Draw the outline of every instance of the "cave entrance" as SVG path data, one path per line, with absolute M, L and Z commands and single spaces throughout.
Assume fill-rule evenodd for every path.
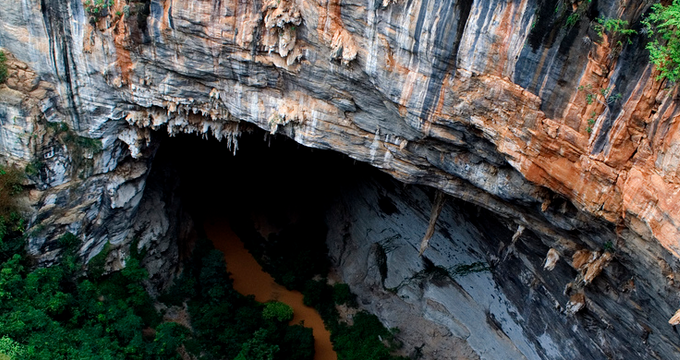
M 286 272 L 331 264 L 330 278 L 349 284 L 363 310 L 378 315 L 385 326 L 400 328 L 399 338 L 405 345 L 398 353 L 404 356 L 451 359 L 493 347 L 504 353 L 520 356 L 533 351 L 512 316 L 516 312 L 494 278 L 490 255 L 496 252 L 501 241 L 509 242 L 513 234 L 491 215 L 470 204 L 450 199 L 443 208 L 428 249 L 419 257 L 419 245 L 427 229 L 431 210 L 436 197 L 433 188 L 403 184 L 376 169 L 335 152 L 306 148 L 285 137 L 275 137 L 258 130 L 240 136 L 235 156 L 227 144 L 186 134 L 162 139 L 145 189 L 145 197 L 161 193 L 163 200 L 154 202 L 169 209 L 168 219 L 178 219 L 178 233 L 191 228 L 198 229 L 213 215 L 225 216 L 240 238 L 247 244 L 251 236 L 255 247 L 248 250 L 258 253 L 272 263 L 282 264 L 284 270 L 273 277 L 294 288 L 301 286 L 297 278 Z M 192 245 L 180 236 L 179 247 L 180 259 L 187 254 Z M 281 239 L 289 240 L 286 246 L 269 247 Z M 475 329 L 471 336 L 463 336 L 465 328 Z M 318 248 L 327 251 L 328 256 L 319 256 Z M 455 334 L 433 338 L 428 334 Z M 509 327 L 514 331 L 507 335 L 501 330 Z M 528 344 L 519 350 L 514 344 Z M 523 287 L 506 281 L 507 286 Z
M 159 188 L 171 210 L 168 218 L 191 219 L 178 228 L 180 234 L 185 233 L 178 240 L 180 258 L 188 258 L 199 237 L 207 237 L 217 249 L 222 251 L 233 282 L 233 288 L 244 295 L 253 295 L 257 301 L 263 303 L 274 300 L 286 303 L 294 309 L 291 325 L 302 323 L 314 332 L 315 360 L 332 360 L 337 358 L 330 340 L 330 334 L 318 312 L 305 305 L 301 291 L 312 277 L 318 275 L 325 277 L 329 270 L 328 252 L 325 243 L 326 231 L 324 215 L 343 186 L 358 180 L 368 172 L 376 171 L 336 153 L 305 148 L 286 138 L 274 137 L 259 131 L 240 136 L 238 144 L 239 150 L 234 154 L 228 144 L 187 135 L 165 138 L 161 140 L 148 183 L 151 191 L 158 193 Z M 190 229 L 194 230 L 193 236 L 187 234 Z
M 335 152 L 306 148 L 285 137 L 272 136 L 260 130 L 242 134 L 238 141 L 238 150 L 234 152 L 225 142 L 219 142 L 213 139 L 206 140 L 193 135 L 180 135 L 163 139 L 154 162 L 154 167 L 160 166 L 163 171 L 174 173 L 179 181 L 177 190 L 183 206 L 193 217 L 201 218 L 215 213 L 237 216 L 256 213 L 266 215 L 275 227 L 301 216 L 319 216 L 333 198 L 341 191 L 342 185 L 358 181 L 376 171 L 368 166 Z
M 306 148 L 285 137 L 275 137 L 258 130 L 240 136 L 236 154 L 224 143 L 188 135 L 162 138 L 139 208 L 138 218 L 150 218 L 149 213 L 166 211 L 165 234 L 200 228 L 203 221 L 216 214 L 227 217 L 234 227 L 240 227 L 239 238 L 245 233 L 255 234 L 257 245 L 272 241 L 272 234 L 279 236 L 290 229 L 288 237 L 295 239 L 294 245 L 264 254 L 271 261 L 278 261 L 286 251 L 297 255 L 325 240 L 333 277 L 348 284 L 357 297 L 360 308 L 378 316 L 385 326 L 402 330 L 398 337 L 406 344 L 399 355 L 424 358 L 450 359 L 474 357 L 480 354 L 503 354 L 505 358 L 557 358 L 561 355 L 599 357 L 603 352 L 585 335 L 572 330 L 584 319 L 590 324 L 603 313 L 585 309 L 575 317 L 565 317 L 563 307 L 571 301 L 564 287 L 577 276 L 568 259 L 560 260 L 552 271 L 542 271 L 549 246 L 530 230 L 522 231 L 512 220 L 460 200 L 449 198 L 443 207 L 428 247 L 421 257 L 418 246 L 426 231 L 436 195 L 432 188 L 401 183 L 376 169 L 335 152 Z M 591 286 L 590 299 L 614 307 L 619 306 L 599 294 L 608 294 L 610 284 L 603 280 Z M 626 343 L 626 331 L 610 332 L 612 344 Z M 622 266 L 611 270 L 620 279 L 631 278 Z M 186 255 L 191 243 L 179 241 L 179 253 Z M 309 267 L 313 260 L 296 261 L 302 267 Z M 602 320 L 600 329 L 610 331 L 609 322 Z

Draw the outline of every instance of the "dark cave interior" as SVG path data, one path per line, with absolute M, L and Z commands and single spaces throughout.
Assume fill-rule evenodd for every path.
M 195 216 L 201 216 L 212 213 L 242 214 L 257 211 L 264 211 L 272 221 L 284 221 L 285 214 L 319 214 L 344 185 L 359 181 L 365 177 L 380 173 L 376 170 L 336 152 L 307 148 L 283 136 L 274 136 L 259 130 L 243 134 L 238 140 L 238 149 L 235 153 L 224 143 L 211 138 L 207 140 L 191 134 L 182 134 L 175 137 L 164 137 L 154 161 L 154 168 L 158 167 L 160 171 L 173 172 L 179 181 L 179 196 L 185 209 Z

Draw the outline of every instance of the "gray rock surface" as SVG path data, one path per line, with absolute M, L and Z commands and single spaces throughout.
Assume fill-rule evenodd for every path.
M 331 259 L 340 277 L 357 293 L 362 307 L 379 316 L 386 326 L 410 329 L 415 317 L 423 318 L 419 333 L 438 334 L 430 337 L 405 332 L 402 336 L 408 350 L 425 344 L 421 350 L 425 358 L 457 359 L 460 352 L 445 349 L 472 349 L 480 359 L 628 359 L 649 357 L 674 358 L 674 351 L 665 346 L 678 336 L 663 320 L 665 311 L 659 307 L 655 291 L 617 260 L 591 284 L 584 289 L 587 300 L 586 308 L 572 316 L 566 311 L 571 295 L 564 288 L 578 276 L 569 263 L 570 259 L 559 259 L 552 271 L 542 268 L 547 248 L 558 245 L 527 230 L 513 242 L 513 223 L 479 208 L 449 198 L 438 220 L 436 231 L 422 257 L 418 256 L 420 241 L 426 229 L 433 196 L 431 189 L 401 184 L 383 177 L 374 177 L 343 188 L 327 214 L 328 238 Z M 642 312 L 646 318 L 635 318 Z
M 221 1 L 175 2 L 171 0 L 117 1 L 100 16 L 90 15 L 81 0 L 0 0 L 0 45 L 9 55 L 10 78 L 0 88 L 0 151 L 4 162 L 35 165 L 38 171 L 30 176 L 31 225 L 29 251 L 47 264 L 59 253 L 55 239 L 68 230 L 83 238 L 81 256 L 91 258 L 108 243 L 121 255 L 136 236 L 149 248 L 149 266 L 163 283 L 168 264 L 175 262 L 181 207 L 166 194 L 173 188 L 146 184 L 157 147 L 157 132 L 188 133 L 227 141 L 236 152 L 239 133 L 256 127 L 287 136 L 306 146 L 337 151 L 380 169 L 403 182 L 430 186 L 474 205 L 512 230 L 524 226 L 529 240 L 511 241 L 468 259 L 520 266 L 503 268 L 501 281 L 473 273 L 489 294 L 504 294 L 510 303 L 491 311 L 484 296 L 458 284 L 470 296 L 469 311 L 489 310 L 488 323 L 477 328 L 439 298 L 463 293 L 452 285 L 414 290 L 413 296 L 432 300 L 427 315 L 458 335 L 471 330 L 469 345 L 489 357 L 482 344 L 530 357 L 570 358 L 569 338 L 578 350 L 595 356 L 677 357 L 680 340 L 668 321 L 679 304 L 680 208 L 677 88 L 655 81 L 656 71 L 646 60 L 644 36 L 633 36 L 630 43 L 619 48 L 612 33 L 600 39 L 592 27 L 597 16 L 626 19 L 635 26 L 650 4 L 641 0 L 580 2 L 436 0 L 366 2 L 354 1 Z M 594 265 L 575 266 L 571 259 L 579 251 L 600 252 L 615 249 L 614 259 L 588 287 L 579 282 Z M 573 330 L 572 318 L 550 312 L 554 302 L 566 307 L 566 279 L 574 279 L 572 305 L 581 304 L 593 314 L 578 321 L 589 323 L 589 331 Z M 549 248 L 566 260 L 550 274 L 536 275 Z M 526 286 L 557 300 L 539 302 L 533 313 L 530 298 L 511 296 Z M 391 272 L 384 280 L 392 288 L 419 268 L 412 258 L 409 268 Z M 545 317 L 559 330 L 538 332 L 526 320 Z M 600 90 L 621 95 L 612 102 Z M 492 237 L 513 238 L 505 229 Z M 447 253 L 436 237 L 431 246 Z M 447 312 L 462 325 L 445 322 Z M 578 20 L 569 26 L 567 19 L 578 11 Z M 612 336 L 610 324 L 624 324 Z M 486 333 L 496 325 L 504 334 Z M 620 333 L 636 334 L 626 340 Z

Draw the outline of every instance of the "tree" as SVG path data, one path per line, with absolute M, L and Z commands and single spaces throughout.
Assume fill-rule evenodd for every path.
M 655 64 L 660 73 L 656 80 L 664 78 L 674 82 L 680 80 L 680 0 L 674 0 L 668 7 L 660 4 L 654 4 L 651 8 L 651 12 L 643 22 L 648 32 L 648 36 L 653 37 L 653 40 L 646 46 L 650 53 L 650 61 Z
M 262 315 L 265 320 L 275 320 L 281 322 L 287 322 L 293 319 L 293 309 L 288 305 L 284 303 L 276 301 L 272 301 L 265 304 Z
M 258 330 L 253 334 L 253 338 L 244 343 L 241 352 L 237 355 L 236 360 L 274 360 L 274 356 L 279 349 L 277 345 L 270 344 L 266 340 L 268 336 L 268 331 L 262 328 Z

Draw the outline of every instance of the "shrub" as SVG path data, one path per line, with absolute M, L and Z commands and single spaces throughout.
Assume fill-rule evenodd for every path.
M 398 343 L 394 339 L 393 334 L 385 328 L 376 316 L 362 311 L 358 313 L 354 316 L 354 325 L 350 326 L 344 325 L 339 326 L 339 329 L 332 334 L 332 340 L 339 359 L 350 360 L 405 360 L 405 358 L 397 357 L 390 354 L 390 350 L 398 347 Z M 390 348 L 386 347 L 383 341 L 390 343 Z
M 356 296 L 351 292 L 348 284 L 342 283 L 336 283 L 333 287 L 333 299 L 335 304 L 342 305 L 357 306 L 356 301 Z
M 665 78 L 675 83 L 680 77 L 680 0 L 674 0 L 668 7 L 660 4 L 654 4 L 651 8 L 651 12 L 643 22 L 648 32 L 648 35 L 654 39 L 646 46 L 650 53 L 650 61 L 655 64 L 660 73 L 657 80 Z
M 145 273 L 133 259 L 128 260 L 129 271 L 115 273 L 101 281 L 90 281 L 79 276 L 79 272 L 74 271 L 75 257 L 74 246 L 81 241 L 70 233 L 59 238 L 60 245 L 64 247 L 67 255 L 59 263 L 47 268 L 40 268 L 30 271 L 28 266 L 21 265 L 24 259 L 19 253 L 1 263 L 0 280 L 0 350 L 6 358 L 37 359 L 69 358 L 90 359 L 167 359 L 174 358 L 178 335 L 171 325 L 166 325 L 169 329 L 159 328 L 155 337 L 143 339 L 142 329 L 159 325 L 145 319 L 144 313 L 151 300 L 141 286 L 142 277 Z M 146 301 L 140 302 L 141 293 L 147 296 Z
M 8 218 L 16 210 L 13 197 L 21 192 L 23 188 L 22 183 L 24 176 L 23 172 L 14 167 L 6 167 L 0 166 L 0 217 Z
M 0 340 L 0 360 L 5 360 L 24 359 L 26 351 L 23 346 L 6 336 L 3 336 Z
M 79 151 L 82 149 L 90 150 L 93 154 L 101 152 L 102 148 L 102 142 L 98 139 L 94 139 L 82 136 L 79 136 L 74 133 L 67 131 L 65 137 L 64 135 L 63 140 L 66 144 L 76 148 L 75 151 Z
M 7 58 L 4 52 L 0 50 L 0 84 L 4 83 L 7 80 L 8 76 Z
M 107 11 L 109 7 L 113 6 L 115 0 L 86 0 L 84 3 L 85 9 L 89 14 L 100 17 L 105 16 Z
M 36 159 L 27 164 L 24 170 L 27 176 L 35 176 L 39 175 L 41 171 L 45 168 L 45 163 L 38 159 Z
M 288 327 L 284 336 L 284 340 L 280 346 L 279 358 L 287 360 L 309 360 L 313 359 L 315 354 L 313 332 L 311 328 L 307 328 L 300 325 L 294 325 Z
M 319 280 L 308 280 L 303 291 L 303 303 L 307 306 L 314 307 L 322 318 L 327 328 L 332 331 L 337 325 L 339 314 L 335 306 L 334 297 L 334 291 L 333 287 L 327 284 L 325 279 Z
M 274 360 L 274 356 L 279 350 L 279 346 L 271 344 L 266 341 L 268 335 L 266 329 L 260 329 L 254 333 L 253 338 L 244 343 L 241 351 L 236 358 L 236 360 Z
M 103 249 L 88 262 L 88 275 L 91 279 L 99 281 L 103 276 L 105 272 L 105 268 L 107 256 L 110 251 L 110 244 L 108 240 Z
M 637 31 L 629 28 L 629 22 L 625 20 L 619 19 L 605 18 L 601 17 L 597 19 L 597 24 L 594 25 L 594 29 L 600 37 L 603 37 L 604 33 L 608 33 L 618 41 L 620 38 L 625 39 L 628 43 L 632 43 L 630 36 L 637 34 Z
M 276 301 L 266 303 L 262 313 L 263 318 L 266 320 L 275 320 L 281 322 L 288 322 L 293 319 L 293 309 L 288 305 L 284 303 Z

